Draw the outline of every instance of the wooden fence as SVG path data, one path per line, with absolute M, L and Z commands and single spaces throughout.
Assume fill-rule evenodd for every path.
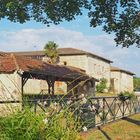
M 135 99 L 131 99 L 128 97 L 95 97 L 87 99 L 84 97 L 83 97 L 79 99 L 71 98 L 60 96 L 49 97 L 47 96 L 40 96 L 42 97 L 26 98 L 25 97 L 24 102 L 18 101 L 0 101 L 0 104 L 19 103 L 23 104 L 23 106 L 24 108 L 27 104 L 31 109 L 31 110 L 35 112 L 42 111 L 47 111 L 48 108 L 53 104 L 57 109 L 61 110 L 64 108 L 68 108 L 74 110 L 75 114 L 74 114 L 76 118 L 80 118 L 82 121 L 83 122 L 82 125 L 87 127 L 89 128 L 102 125 L 108 123 L 108 122 L 112 122 L 127 116 L 138 113 L 140 112 L 140 96 L 136 96 L 136 98 Z

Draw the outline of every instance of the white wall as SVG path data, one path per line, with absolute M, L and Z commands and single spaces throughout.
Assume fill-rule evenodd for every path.
M 21 81 L 19 76 L 16 72 L 12 74 L 0 74 L 0 99 L 3 100 L 20 100 L 21 98 L 21 87 L 20 89 Z
M 71 55 L 69 56 L 60 56 L 60 64 L 64 64 L 64 62 L 67 62 L 67 66 L 72 66 L 80 68 L 86 71 L 86 73 L 95 78 L 98 79 L 104 78 L 107 79 L 107 86 L 110 87 L 110 80 L 111 76 L 110 69 L 110 63 L 97 58 L 91 57 L 93 56 L 81 55 Z
M 47 91 L 48 89 L 48 85 L 46 81 L 44 80 L 32 79 L 28 79 L 28 80 L 24 86 L 24 94 L 38 94 L 42 91 L 41 90 Z
M 110 84 L 110 80 L 111 76 L 110 69 L 110 63 L 104 61 L 100 59 L 91 57 L 89 55 L 88 60 L 88 65 L 87 74 L 88 74 L 96 78 L 96 79 L 100 79 L 103 78 L 107 79 L 107 85 L 109 88 Z
M 42 94 L 41 92 L 43 89 L 43 94 L 47 94 L 48 92 L 48 85 L 46 81 L 44 80 L 30 79 L 26 82 L 26 83 L 24 87 L 24 94 Z M 64 82 L 56 81 L 55 84 L 54 88 L 55 88 L 54 90 L 55 94 L 65 94 L 67 91 L 67 86 Z
M 111 78 L 115 79 L 114 80 L 114 86 L 115 84 L 114 89 L 117 94 L 118 93 L 126 91 L 132 92 L 133 90 L 133 76 L 127 73 L 118 71 L 112 71 L 111 74 Z
M 64 62 L 67 62 L 67 66 L 73 66 L 79 68 L 80 68 L 87 71 L 88 67 L 88 63 L 87 56 L 85 55 L 72 55 L 68 56 L 60 56 L 60 64 L 63 64 L 64 66 Z
M 0 101 L 10 101 L 21 100 L 21 91 L 20 87 L 21 83 L 21 79 L 17 73 L 16 72 L 12 74 L 0 74 Z M 4 116 L 8 114 L 16 111 L 17 110 L 21 110 L 21 103 L 6 103 L 4 104 L 0 104 L 0 116 Z

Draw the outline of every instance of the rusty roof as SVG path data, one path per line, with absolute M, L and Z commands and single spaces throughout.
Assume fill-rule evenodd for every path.
M 108 59 L 93 53 L 85 51 L 79 49 L 71 48 L 60 48 L 59 47 L 58 52 L 60 56 L 75 55 L 90 55 L 90 56 L 95 58 L 100 59 L 107 62 L 111 63 L 114 62 Z M 19 55 L 30 56 L 45 56 L 44 51 L 28 51 L 24 52 L 12 52 Z
M 63 66 L 59 65 L 55 65 L 44 62 L 37 60 L 33 59 L 23 56 L 17 55 L 12 53 L 8 53 L 0 52 L 0 73 L 14 73 L 15 71 L 19 71 L 19 72 L 23 71 L 25 73 L 29 73 L 34 74 L 40 76 L 38 75 L 44 75 L 41 78 L 39 77 L 38 78 L 42 79 L 46 76 L 50 76 L 58 78 L 61 81 L 68 80 L 72 80 L 79 77 L 85 77 L 83 78 L 79 78 L 82 80 L 86 78 L 86 79 L 91 77 L 87 76 L 84 72 L 79 69 L 72 67 Z
M 127 70 L 122 69 L 117 67 L 111 66 L 111 71 L 115 71 L 122 72 L 132 75 L 136 75 L 135 74 Z

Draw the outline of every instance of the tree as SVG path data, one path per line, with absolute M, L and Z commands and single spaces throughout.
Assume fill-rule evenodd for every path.
M 139 89 L 140 89 L 140 78 L 136 77 L 134 77 L 134 90 Z
M 97 92 L 99 93 L 103 93 L 104 91 L 107 87 L 107 79 L 103 78 L 102 79 L 101 77 L 100 82 L 96 87 Z
M 110 34 L 111 33 L 115 34 L 115 36 L 114 40 L 116 41 L 116 45 L 121 45 L 124 47 L 128 47 L 132 45 L 134 45 L 138 47 L 140 47 L 140 0 L 0 0 L 0 19 L 5 18 L 6 18 L 11 21 L 16 22 L 24 23 L 25 22 L 32 19 L 38 22 L 41 22 L 48 25 L 48 27 L 51 23 L 58 24 L 65 20 L 69 21 L 74 19 L 78 15 L 82 15 L 82 13 L 83 9 L 87 9 L 89 18 L 91 19 L 90 24 L 91 28 L 92 27 L 102 26 L 103 30 Z
M 44 48 L 45 54 L 49 59 L 50 57 L 51 63 L 56 64 L 58 61 L 59 57 L 58 50 L 57 52 L 58 45 L 52 41 L 49 41 L 45 46 Z

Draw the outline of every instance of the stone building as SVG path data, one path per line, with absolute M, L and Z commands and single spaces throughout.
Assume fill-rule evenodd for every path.
M 135 74 L 129 71 L 115 67 L 111 66 L 111 88 L 113 92 L 118 93 L 126 91 L 132 92 L 133 90 L 133 77 Z
M 105 58 L 96 54 L 95 54 L 81 50 L 72 48 L 61 48 L 63 49 L 59 49 L 60 59 L 60 63 L 65 65 L 77 67 L 83 69 L 89 75 L 94 77 L 99 80 L 102 78 L 108 79 L 107 80 L 107 86 L 110 87 L 110 81 L 111 77 L 110 72 L 110 66 L 112 62 L 112 61 Z
M 73 48 L 59 48 L 58 51 L 60 58 L 60 64 L 66 65 L 67 66 L 71 66 L 79 68 L 82 70 L 84 70 L 86 73 L 87 74 L 99 80 L 99 79 L 103 78 L 107 79 L 107 83 L 108 89 L 110 86 L 110 78 L 111 80 L 110 66 L 112 62 L 112 61 L 105 58 L 96 54 L 95 54 L 81 50 Z M 45 60 L 45 55 L 43 51 L 33 51 L 31 52 L 16 52 L 20 55 L 23 55 L 29 57 L 41 60 Z
M 64 65 L 69 66 L 77 67 L 79 70 L 83 71 L 87 74 L 99 80 L 102 78 L 108 79 L 107 80 L 107 86 L 109 90 L 111 88 L 115 93 L 119 93 L 122 91 L 133 91 L 133 73 L 126 70 L 124 70 L 117 68 L 111 66 L 112 61 L 105 58 L 96 54 L 73 48 L 59 48 L 58 51 L 60 58 L 60 64 Z M 27 57 L 29 57 L 40 60 L 45 61 L 46 59 L 46 55 L 45 57 L 44 51 L 33 51 L 29 52 L 16 52 L 20 55 L 23 55 Z M 58 86 L 61 85 L 62 88 L 62 82 L 57 82 Z
M 76 68 L 64 66 L 56 65 L 49 64 L 38 60 L 28 58 L 14 54 L 8 53 L 0 52 L 0 101 L 2 101 L 6 103 L 4 104 L 0 104 L 0 115 L 3 110 L 5 111 L 7 108 L 7 102 L 9 107 L 13 106 L 11 107 L 17 106 L 21 109 L 21 103 L 23 100 L 23 96 L 28 93 L 34 94 L 40 94 L 41 89 L 42 91 L 42 87 L 43 85 L 46 90 L 46 94 L 50 95 L 54 95 L 55 91 L 55 82 L 57 81 L 73 83 L 71 85 L 67 85 L 67 86 L 71 88 L 77 84 L 82 83 L 82 81 L 86 81 L 87 82 L 82 85 L 87 89 L 87 87 L 89 87 L 89 83 L 91 85 L 88 89 L 87 91 L 86 89 L 86 94 L 91 94 L 91 91 L 94 96 L 95 83 L 96 79 L 92 77 L 90 77 Z M 79 86 L 75 87 L 75 91 L 77 87 L 77 94 L 80 95 L 78 91 Z M 19 103 L 15 103 L 15 101 L 19 101 Z M 71 81 L 76 81 L 74 82 Z

